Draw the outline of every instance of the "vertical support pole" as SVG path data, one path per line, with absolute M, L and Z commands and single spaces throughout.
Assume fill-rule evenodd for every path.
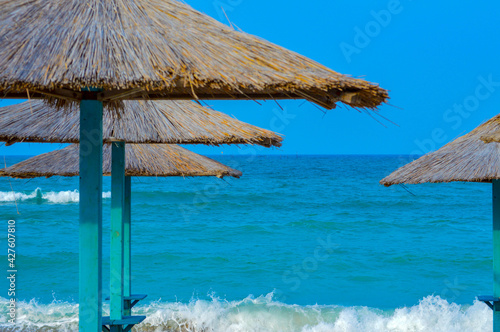
M 493 252 L 494 290 L 493 296 L 496 298 L 500 298 L 500 180 L 492 180 L 493 192 Z M 493 332 L 500 332 L 500 302 L 494 302 L 493 315 Z
M 131 296 L 131 176 L 125 176 L 125 193 L 124 216 L 123 220 L 124 222 L 124 232 L 123 230 L 124 238 L 124 297 L 128 297 Z M 124 305 L 124 316 L 131 316 L 131 300 L 125 300 Z
M 125 190 L 125 142 L 112 142 L 111 188 L 112 192 L 111 201 L 111 217 L 110 270 L 110 320 L 121 320 L 124 315 L 124 302 L 123 296 L 124 292 L 123 288 L 124 284 L 123 276 L 124 258 L 124 229 L 123 225 Z M 121 329 L 113 329 L 116 331 L 121 331 Z
M 102 206 L 102 122 L 103 106 L 102 102 L 94 100 L 81 100 L 80 105 L 80 145 L 79 158 L 80 168 L 79 191 L 80 195 L 79 214 L 79 332 L 85 332 L 102 331 Z

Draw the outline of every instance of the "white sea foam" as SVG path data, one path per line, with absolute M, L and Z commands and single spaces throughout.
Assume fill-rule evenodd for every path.
M 416 306 L 388 311 L 362 307 L 319 306 L 307 306 L 289 305 L 274 301 L 271 294 L 257 298 L 249 297 L 241 301 L 226 301 L 215 298 L 211 301 L 193 300 L 189 303 L 176 303 L 154 302 L 148 305 L 139 306 L 134 314 L 144 314 L 149 317 L 138 327 L 138 331 L 154 331 L 199 332 L 203 331 L 224 332 L 272 332 L 276 331 L 291 332 L 438 332 L 477 332 L 492 331 L 492 311 L 483 303 L 476 301 L 471 306 L 461 306 L 444 300 L 437 296 L 427 296 Z M 44 306 L 32 301 L 18 303 L 18 317 L 16 327 L 8 331 L 33 331 L 43 329 L 61 331 L 77 330 L 78 305 L 70 303 L 56 302 Z M 4 314 L 0 319 L 0 330 L 9 326 Z M 0 298 L 0 312 L 4 312 L 7 303 L 6 299 Z
M 36 190 L 30 193 L 16 192 L 11 191 L 7 192 L 0 191 L 0 202 L 15 202 L 31 201 L 41 203 L 45 202 L 58 204 L 71 203 L 79 202 L 79 194 L 78 190 L 59 191 L 57 192 L 54 191 L 44 192 L 38 187 Z M 111 198 L 111 192 L 103 192 L 103 198 Z

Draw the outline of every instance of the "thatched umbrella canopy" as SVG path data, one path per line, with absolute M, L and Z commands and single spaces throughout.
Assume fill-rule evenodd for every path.
M 493 311 L 494 332 L 500 332 L 500 179 L 500 143 L 485 143 L 481 137 L 489 137 L 500 130 L 500 114 L 470 132 L 454 140 L 438 150 L 428 154 L 400 168 L 379 182 L 387 187 L 396 184 L 417 184 L 429 182 L 437 183 L 459 181 L 492 183 L 493 209 L 493 253 L 494 287 L 493 296 L 478 296 L 479 300 L 485 302 Z
M 237 120 L 225 114 L 199 105 L 191 101 L 125 101 L 123 114 L 118 114 L 111 109 L 105 107 L 103 117 L 103 136 L 104 142 L 119 140 L 130 143 L 203 144 L 215 145 L 224 144 L 256 144 L 268 147 L 272 146 L 281 147 L 282 137 L 278 134 Z M 67 111 L 58 111 L 40 99 L 0 108 L 0 141 L 5 141 L 8 145 L 17 142 L 77 143 L 80 137 L 80 111 L 78 105 L 74 105 Z
M 188 177 L 195 176 L 214 176 L 221 178 L 228 176 L 239 178 L 242 174 L 241 172 L 226 166 L 210 158 L 195 153 L 176 145 L 150 144 L 127 144 L 126 149 L 126 157 L 125 176 L 167 177 L 176 176 Z M 72 144 L 60 150 L 54 151 L 33 157 L 14 165 L 0 170 L 0 176 L 6 176 L 16 178 L 27 178 L 61 176 L 71 177 L 79 175 L 79 144 Z M 111 176 L 111 144 L 105 144 L 103 150 L 103 175 Z
M 84 99 L 96 99 L 106 102 L 135 99 L 307 99 L 331 110 L 338 100 L 353 107 L 373 109 L 388 99 L 387 91 L 372 83 L 340 74 L 308 58 L 246 33 L 236 31 L 177 0 L 61 1 L 34 0 L 30 1 L 0 0 L 0 96 L 7 98 L 43 98 L 52 97 L 68 101 L 78 101 Z M 81 92 L 86 87 L 100 88 L 104 92 Z
M 463 181 L 470 182 L 491 182 L 495 179 L 500 179 L 500 144 L 487 144 L 480 138 L 493 134 L 500 130 L 500 115 L 498 115 L 473 130 L 469 133 L 456 139 L 434 152 L 427 154 L 416 160 L 398 169 L 379 182 L 386 186 L 403 183 L 408 184 L 418 184 L 430 182 L 438 183 L 443 182 Z

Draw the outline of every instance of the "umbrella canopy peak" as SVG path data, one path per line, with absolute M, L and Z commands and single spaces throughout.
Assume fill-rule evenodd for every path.
M 470 182 L 485 182 L 489 183 L 496 179 L 500 179 L 500 144 L 496 143 L 487 144 L 481 139 L 495 133 L 500 130 L 500 115 L 497 115 L 479 126 L 467 134 L 457 138 L 436 151 L 427 154 L 395 171 L 379 182 L 387 187 L 396 184 L 418 184 L 430 182 L 434 183 L 459 181 Z

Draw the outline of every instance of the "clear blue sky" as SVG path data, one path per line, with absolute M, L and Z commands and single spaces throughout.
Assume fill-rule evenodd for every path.
M 194 151 L 207 154 L 261 153 L 289 154 L 409 154 L 428 152 L 465 133 L 500 112 L 500 52 L 498 14 L 500 10 L 500 2 L 439 1 L 435 2 L 413 0 L 389 1 L 343 1 L 321 0 L 314 1 L 222 0 L 185 0 L 193 7 L 223 22 L 228 23 L 219 7 L 223 6 L 231 22 L 243 30 L 305 55 L 341 73 L 364 78 L 390 90 L 390 104 L 382 107 L 379 112 L 399 126 L 384 121 L 386 128 L 367 115 L 345 107 L 340 107 L 324 114 L 313 105 L 299 101 L 279 102 L 287 111 L 287 117 L 281 119 L 277 116 L 279 109 L 274 102 L 264 102 L 262 106 L 252 102 L 208 102 L 216 109 L 233 115 L 239 119 L 265 128 L 277 130 L 286 136 L 283 147 L 277 150 L 228 147 L 223 148 L 193 147 Z M 0 147 L 1 154 L 36 154 L 59 148 L 59 144 L 17 144 L 11 147 Z M 1 105 L 19 101 L 2 101 Z

